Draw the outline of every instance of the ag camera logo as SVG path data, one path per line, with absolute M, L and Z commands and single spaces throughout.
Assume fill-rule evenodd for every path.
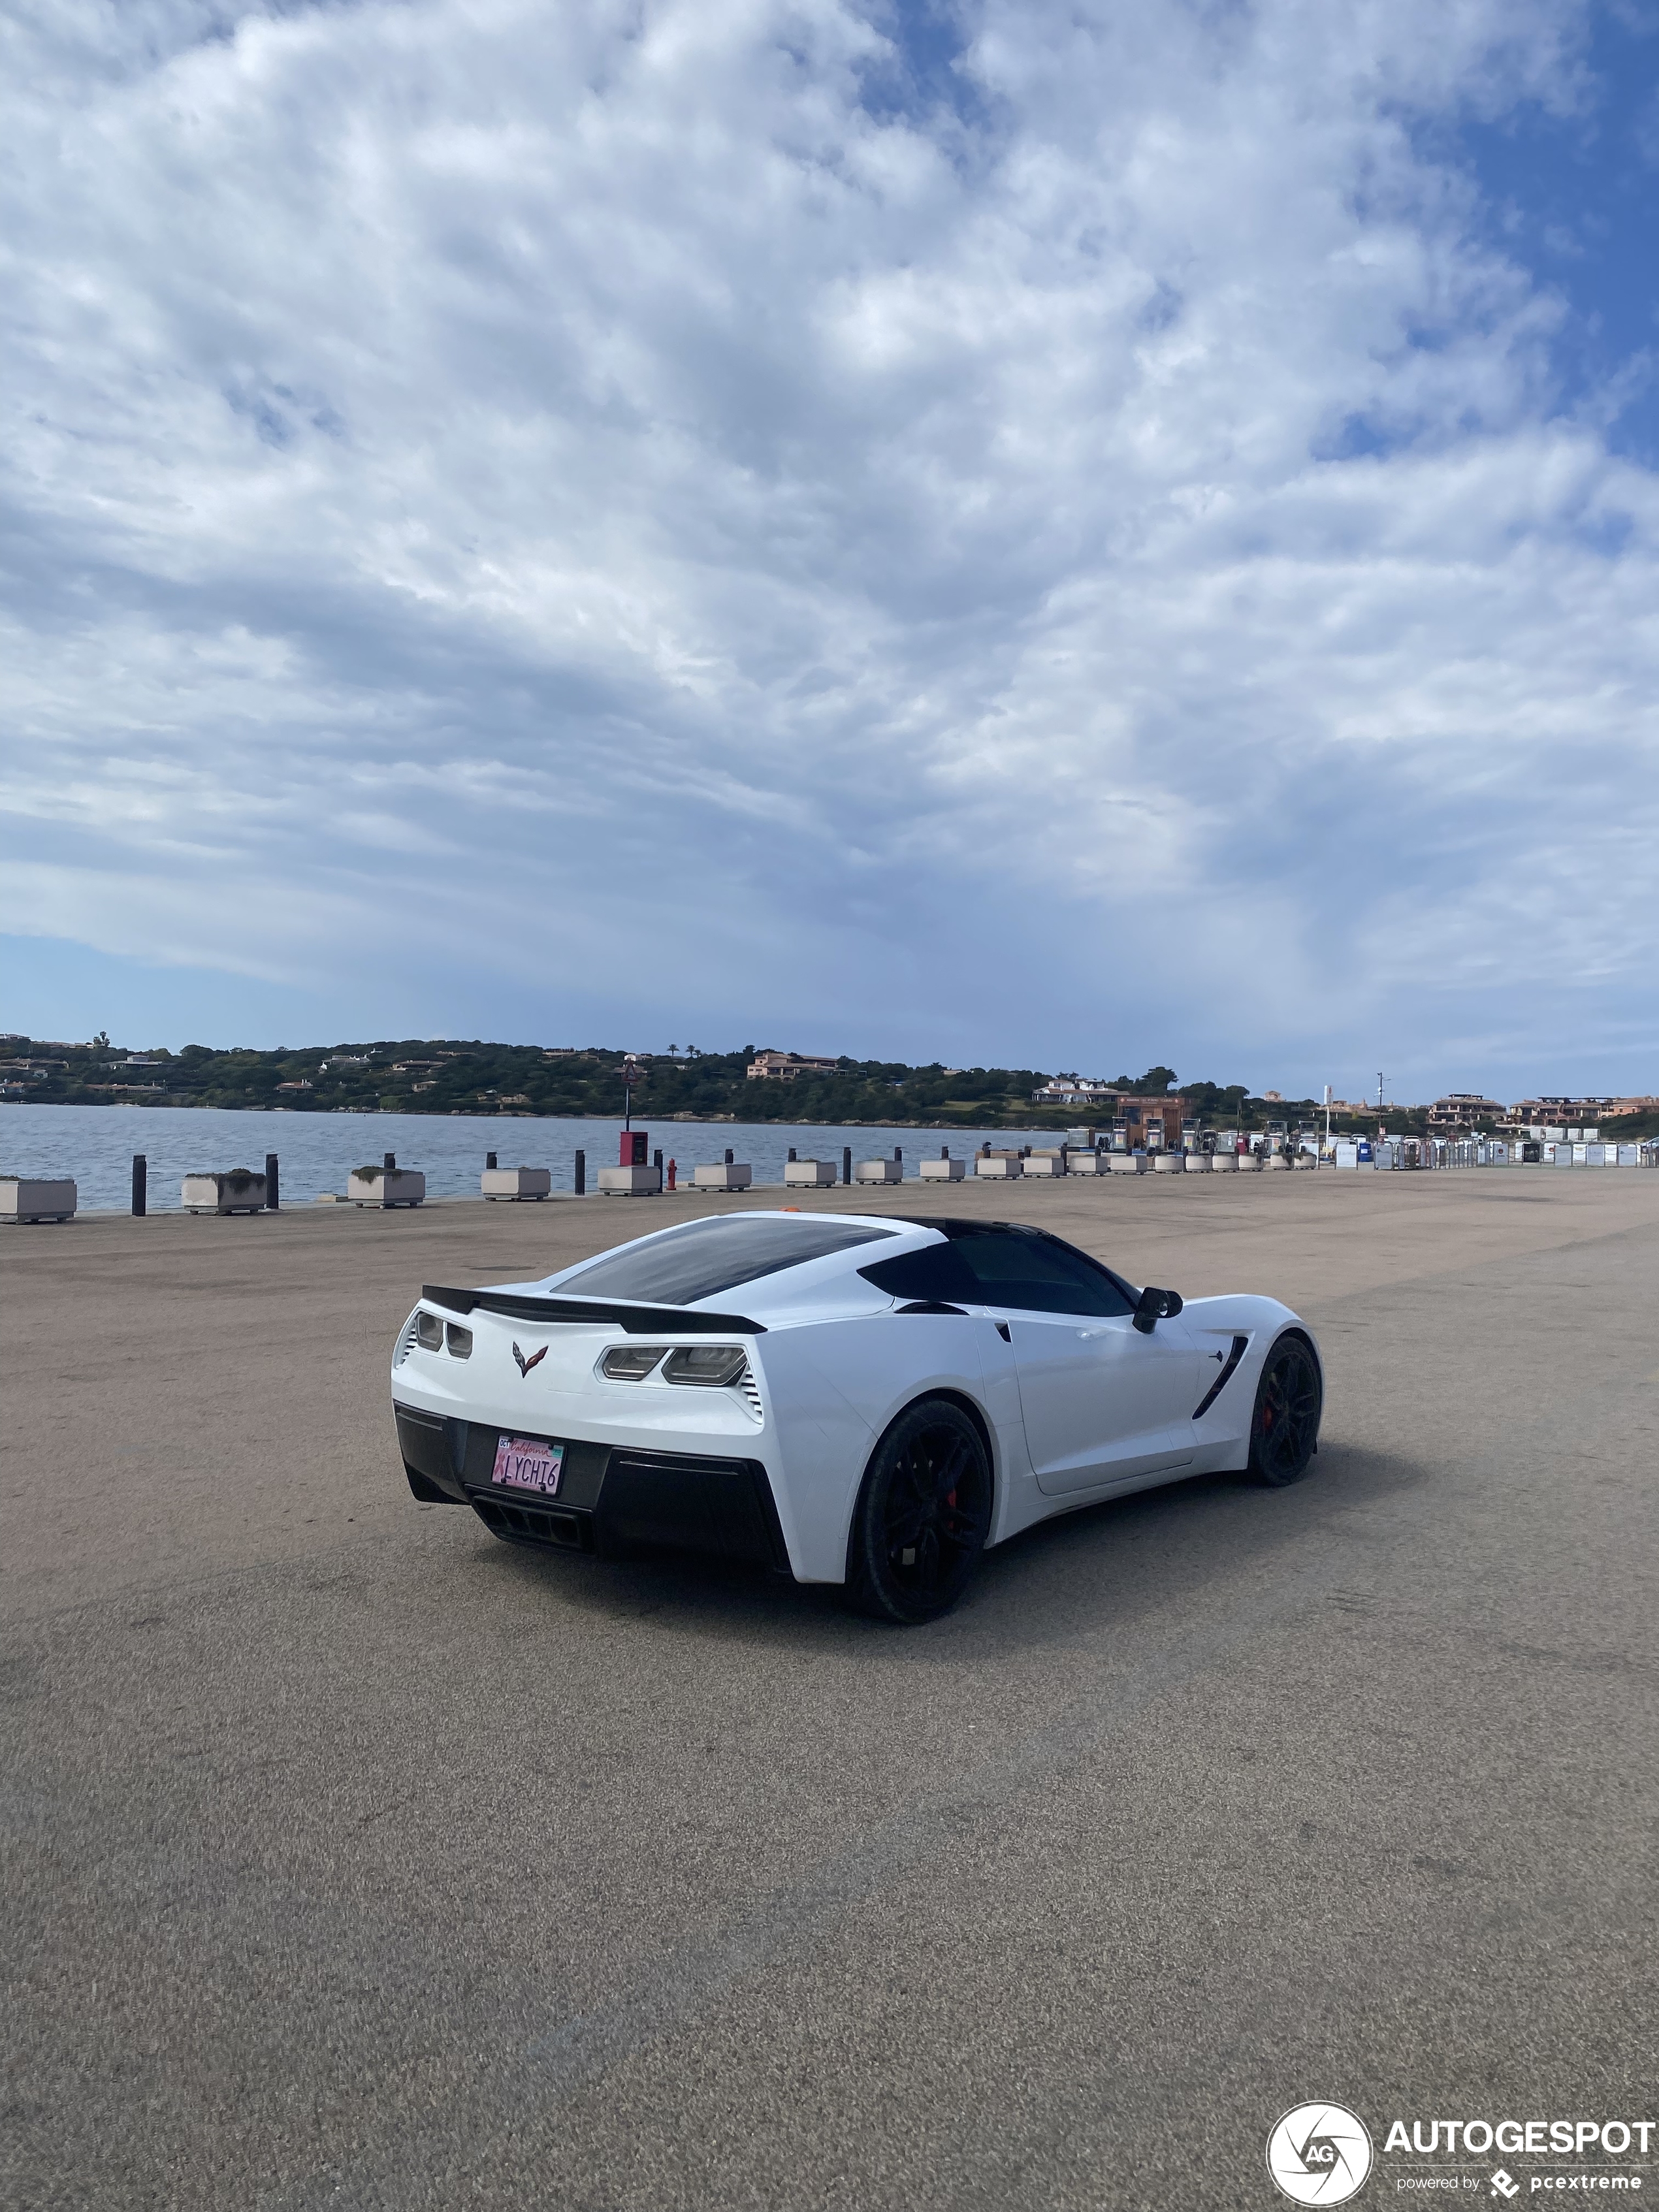
M 1317 2102 L 1302 2104 L 1285 2113 L 1271 2132 L 1266 2150 L 1268 2174 L 1283 2196 L 1298 2204 L 1335 2206 L 1348 2201 L 1364 2185 L 1373 2163 L 1373 2147 L 1367 2130 L 1356 2115 L 1337 2104 Z

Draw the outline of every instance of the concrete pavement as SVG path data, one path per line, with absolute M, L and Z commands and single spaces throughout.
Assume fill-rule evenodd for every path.
M 1346 2101 L 1381 2135 L 1394 2112 L 1650 2112 L 1656 1670 L 1651 1530 L 1659 1366 L 1659 1175 L 1589 1170 L 1191 1178 L 800 1195 L 803 1205 L 1016 1215 L 1071 1235 L 1138 1279 L 1284 1296 L 1318 1329 L 1330 1375 L 1324 1443 L 1310 1480 L 1282 1493 L 1208 1479 L 1072 1516 L 993 1553 L 962 1610 L 926 1632 L 881 1632 L 820 1592 L 684 1563 L 605 1563 L 507 1550 L 464 1511 L 409 1499 L 386 1408 L 388 1348 L 421 1281 L 523 1278 L 709 1205 L 708 1197 L 224 1221 L 167 1216 L 3 1232 L 5 1401 L 0 1650 L 6 1966 L 0 2189 L 21 2206 L 1090 2207 L 1271 2204 L 1262 2146 L 1278 2113 L 1308 2095 Z

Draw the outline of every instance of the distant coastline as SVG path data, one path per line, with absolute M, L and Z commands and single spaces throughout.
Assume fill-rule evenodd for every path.
M 446 1118 L 596 1120 L 713 1121 L 818 1127 L 1029 1129 L 1055 1132 L 1112 1120 L 1115 1091 L 1165 1097 L 1176 1090 L 1176 1071 L 1165 1066 L 1108 1079 L 1023 1068 L 969 1067 L 784 1054 L 769 1047 L 713 1054 L 677 1045 L 656 1054 L 588 1048 L 438 1040 L 389 1040 L 293 1048 L 126 1048 L 101 1035 L 85 1045 L 11 1035 L 0 1037 L 0 1099 L 7 1103 L 269 1111 L 311 1117 L 343 1112 Z M 1310 1103 L 1253 1097 L 1244 1085 L 1187 1081 L 1178 1085 L 1186 1118 L 1212 1126 L 1256 1127 Z M 1055 1080 L 1073 1094 L 1037 1097 Z

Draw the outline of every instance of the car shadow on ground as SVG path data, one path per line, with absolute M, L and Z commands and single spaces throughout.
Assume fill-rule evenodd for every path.
M 1096 1504 L 1036 1524 L 987 1554 L 963 1601 L 964 1610 L 994 1620 L 999 1635 L 1012 1647 L 1066 1638 L 1109 1613 L 1119 1621 L 1167 1613 L 1173 1601 L 1224 1605 L 1302 1553 L 1310 1535 L 1340 1526 L 1340 1517 L 1433 1481 L 1436 1469 L 1425 1461 L 1341 1445 L 1324 1445 L 1304 1480 L 1272 1489 L 1245 1472 L 1206 1474 Z
M 1173 1602 L 1224 1603 L 1230 1589 L 1242 1592 L 1338 1517 L 1435 1480 L 1431 1462 L 1328 1443 L 1303 1482 L 1273 1490 L 1242 1474 L 1209 1474 L 1089 1505 L 1032 1527 L 988 1553 L 957 1607 L 921 1629 L 897 1629 L 849 1612 L 837 1587 L 798 1583 L 761 1569 L 667 1552 L 601 1559 L 505 1544 L 477 1530 L 477 1565 L 518 1583 L 527 1601 L 617 1622 L 653 1619 L 679 1632 L 715 1639 L 767 1640 L 804 1657 L 885 1644 L 908 1662 L 932 1654 L 957 1663 L 982 1651 L 1078 1639 L 1107 1616 L 1119 1623 L 1167 1612 Z

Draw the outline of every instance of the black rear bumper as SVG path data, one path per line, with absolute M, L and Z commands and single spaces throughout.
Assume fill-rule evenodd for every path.
M 567 1441 L 559 1493 L 553 1498 L 500 1489 L 491 1480 L 500 1431 L 495 1426 L 447 1419 L 397 1405 L 394 1408 L 399 1443 L 412 1493 L 422 1501 L 469 1504 L 486 1526 L 505 1540 L 615 1556 L 647 1548 L 668 1548 L 763 1565 L 783 1575 L 791 1571 L 769 1479 L 759 1461 L 619 1449 L 592 1443 Z

